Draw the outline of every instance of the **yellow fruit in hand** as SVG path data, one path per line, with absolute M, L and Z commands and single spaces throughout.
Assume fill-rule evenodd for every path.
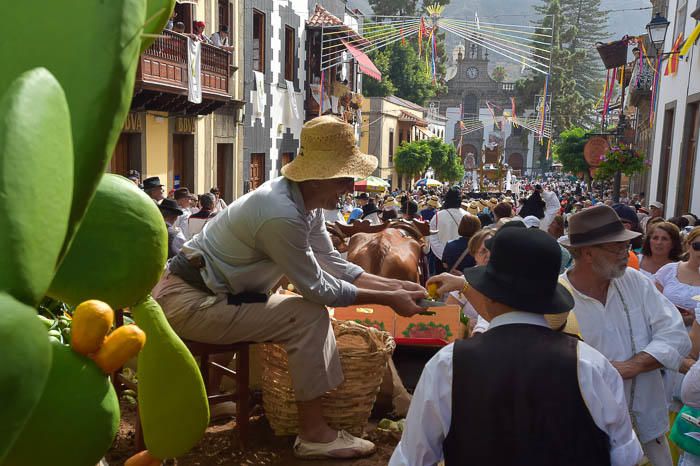
M 126 325 L 118 328 L 105 339 L 103 345 L 94 356 L 93 359 L 98 366 L 107 374 L 111 374 L 121 367 L 130 359 L 136 356 L 143 347 L 146 339 L 146 335 L 137 325 Z
M 111 307 L 107 304 L 98 300 L 89 300 L 82 303 L 75 309 L 71 326 L 71 335 L 72 333 L 71 345 L 74 350 L 82 354 L 87 355 L 94 353 L 99 350 L 103 343 L 107 334 L 112 326 L 114 318 L 114 313 Z
M 434 282 L 432 283 L 427 284 L 427 290 L 428 294 L 431 299 L 436 299 L 438 298 L 438 294 L 437 292 L 438 288 L 438 284 Z

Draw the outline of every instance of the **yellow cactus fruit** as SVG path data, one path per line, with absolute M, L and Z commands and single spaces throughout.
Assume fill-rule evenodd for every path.
M 102 346 L 92 358 L 95 362 L 105 373 L 110 374 L 114 372 L 124 365 L 130 359 L 136 356 L 143 347 L 146 340 L 146 335 L 137 325 L 127 325 L 118 328 L 109 335 L 104 341 Z
M 104 302 L 97 300 L 87 300 L 78 305 L 74 312 L 71 328 L 71 345 L 74 350 L 81 354 L 88 355 L 97 352 L 102 345 L 108 332 L 111 328 L 114 320 L 114 313 L 111 307 Z
M 143 450 L 127 459 L 123 466 L 160 466 L 162 461 L 152 456 L 147 450 Z
M 437 299 L 438 297 L 437 291 L 438 289 L 438 283 L 435 282 L 427 284 L 427 290 L 428 294 L 431 299 Z

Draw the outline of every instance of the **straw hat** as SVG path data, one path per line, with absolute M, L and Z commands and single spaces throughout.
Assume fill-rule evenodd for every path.
M 480 211 L 480 210 L 477 203 L 475 202 L 471 202 L 466 210 L 467 210 L 467 212 L 473 215 L 477 215 Z
M 356 145 L 353 127 L 336 116 L 327 115 L 312 119 L 303 126 L 301 132 L 301 142 L 297 157 L 291 162 L 284 166 L 281 171 L 282 175 L 291 180 L 298 182 L 310 180 L 342 178 L 366 178 L 376 169 L 378 162 L 376 157 L 361 153 Z
M 438 207 L 439 209 L 439 200 L 437 196 L 431 196 L 429 200 L 427 201 L 427 205 L 437 209 Z

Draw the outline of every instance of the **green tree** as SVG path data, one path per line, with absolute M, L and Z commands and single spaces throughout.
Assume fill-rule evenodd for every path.
M 382 81 L 378 82 L 371 79 L 363 79 L 363 94 L 368 97 L 381 97 L 393 94 L 417 104 L 422 105 L 436 93 L 436 88 L 433 84 L 431 75 L 426 72 L 424 61 L 419 59 L 415 46 L 408 42 L 404 45 L 399 40 L 395 43 L 370 53 L 370 57 L 382 74 Z
M 429 147 L 421 141 L 415 141 L 409 143 L 403 142 L 397 150 L 393 158 L 394 167 L 400 177 L 406 176 L 411 180 L 418 176 L 423 174 L 430 164 L 431 158 L 431 152 Z
M 584 148 L 590 136 L 589 132 L 580 127 L 574 127 L 562 132 L 559 136 L 557 143 L 553 145 L 553 155 L 562 165 L 563 170 L 575 174 L 583 172 L 587 181 L 589 181 L 589 166 L 585 160 L 584 155 Z
M 418 2 L 417 0 L 369 0 L 369 3 L 375 15 L 390 16 L 415 16 L 416 14 Z
M 497 65 L 492 72 L 492 77 L 495 81 L 500 82 L 502 82 L 506 80 L 507 74 L 505 67 L 501 65 Z
M 544 15 L 537 33 L 552 33 L 552 42 L 549 89 L 548 94 L 552 95 L 551 114 L 554 137 L 568 128 L 576 126 L 591 128 L 593 124 L 593 110 L 599 90 L 602 89 L 602 66 L 593 47 L 594 42 L 601 39 L 607 26 L 607 13 L 599 13 L 601 0 L 543 0 L 543 4 L 535 7 L 535 11 Z M 542 94 L 546 77 L 540 73 L 534 73 L 531 77 L 516 82 L 516 96 L 518 108 L 531 108 L 534 103 L 536 95 Z M 533 47 L 542 47 L 542 44 L 533 43 Z M 537 51 L 539 55 L 547 52 Z
M 430 161 L 429 166 L 433 168 L 435 174 L 435 178 L 441 181 L 460 181 L 464 176 L 464 170 L 460 159 L 457 155 L 453 144 L 447 144 L 438 138 L 433 138 L 418 142 L 424 145 L 430 150 Z

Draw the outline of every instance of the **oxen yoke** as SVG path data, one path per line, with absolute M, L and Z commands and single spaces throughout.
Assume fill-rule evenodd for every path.
M 427 247 L 426 236 L 438 232 L 430 230 L 429 223 L 418 221 L 398 220 L 377 225 L 373 225 L 366 221 L 356 222 L 350 225 L 339 223 L 327 224 L 327 229 L 334 238 L 334 243 L 339 250 L 347 249 L 347 259 L 363 268 L 366 272 L 385 277 L 412 281 L 420 284 L 425 276 L 424 252 Z

